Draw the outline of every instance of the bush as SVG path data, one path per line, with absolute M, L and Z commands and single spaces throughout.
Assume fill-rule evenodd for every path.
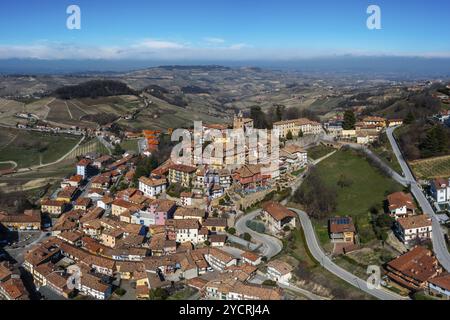
M 228 228 L 227 232 L 232 235 L 235 235 L 236 233 L 236 229 L 232 227 L 230 228 Z
M 262 285 L 267 286 L 276 287 L 277 285 L 277 283 L 275 281 L 271 280 L 265 280 L 262 284 Z
M 121 297 L 125 295 L 127 291 L 125 289 L 121 288 L 117 288 L 115 291 L 116 294 Z
M 246 226 L 250 229 L 256 232 L 260 233 L 264 233 L 265 231 L 265 225 L 259 222 L 255 221 L 247 221 Z
M 243 239 L 247 241 L 251 241 L 252 238 L 250 234 L 248 233 L 244 233 L 243 238 Z

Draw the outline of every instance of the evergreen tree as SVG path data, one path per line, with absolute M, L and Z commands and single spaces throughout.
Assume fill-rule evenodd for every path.
M 286 136 L 287 141 L 288 140 L 292 140 L 293 138 L 293 136 L 292 131 L 289 130 Z
M 351 130 L 355 129 L 356 119 L 354 112 L 351 110 L 347 110 L 346 112 L 345 110 L 344 116 L 343 129 L 346 130 Z
M 409 112 L 404 120 L 404 124 L 410 124 L 414 122 L 415 120 L 414 113 L 413 115 L 412 111 L 409 111 Z

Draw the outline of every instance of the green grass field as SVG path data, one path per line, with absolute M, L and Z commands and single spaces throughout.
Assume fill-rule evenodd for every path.
M 371 147 L 370 149 L 389 165 L 393 170 L 400 174 L 402 174 L 402 170 L 400 165 L 396 157 L 388 140 L 386 133 L 382 133 L 380 141 L 381 142 L 379 146 L 375 147 Z
M 36 165 L 50 163 L 56 161 L 73 148 L 78 142 L 80 138 L 61 135 L 54 135 L 42 133 L 17 130 L 13 129 L 0 129 L 0 131 L 6 130 L 14 135 L 15 139 L 10 143 L 0 148 L 0 162 L 7 161 L 13 161 L 18 163 L 18 168 L 25 168 Z
M 134 140 L 136 139 L 132 140 L 125 140 L 121 143 L 121 147 L 125 150 L 127 151 L 131 151 L 138 152 L 139 148 L 138 147 L 138 140 Z
M 324 182 L 330 186 L 335 187 L 337 191 L 337 210 L 332 214 L 338 216 L 351 216 L 355 219 L 359 233 L 364 233 L 364 238 L 367 240 L 375 239 L 375 235 L 372 229 L 371 223 L 371 216 L 369 210 L 373 205 L 381 206 L 387 194 L 402 190 L 401 186 L 389 178 L 384 176 L 374 168 L 363 158 L 357 155 L 356 151 L 350 150 L 345 151 L 340 151 L 322 162 L 317 167 L 318 171 Z M 352 182 L 351 186 L 343 188 L 338 187 L 337 184 L 341 176 L 343 175 Z M 318 222 L 318 227 L 317 232 L 324 233 L 327 227 L 327 221 Z M 326 240 L 322 234 L 321 240 Z
M 334 151 L 335 149 L 332 148 L 321 144 L 320 145 L 313 147 L 307 150 L 308 154 L 308 157 L 314 160 L 320 159 L 321 158 Z

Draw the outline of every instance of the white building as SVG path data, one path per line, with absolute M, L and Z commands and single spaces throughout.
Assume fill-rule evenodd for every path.
M 419 215 L 415 216 L 400 218 L 398 219 L 396 225 L 396 233 L 399 239 L 407 246 L 414 245 L 416 240 L 427 240 L 432 239 L 432 222 L 430 218 L 426 215 Z
M 288 284 L 292 277 L 292 272 L 293 268 L 287 263 L 283 261 L 279 260 L 273 260 L 268 263 L 267 268 L 267 275 L 271 280 L 285 284 Z
M 153 178 L 141 177 L 139 180 L 139 190 L 144 193 L 144 195 L 151 198 L 155 198 L 158 195 L 166 191 L 166 187 L 167 183 L 166 179 L 157 179 Z
M 447 179 L 437 179 L 432 181 L 430 187 L 430 191 L 434 199 L 438 204 L 442 204 L 446 203 L 450 201 L 450 179 L 446 180 Z
M 205 254 L 205 258 L 206 260 L 213 269 L 218 270 L 223 272 L 227 267 L 236 266 L 237 264 L 237 259 L 233 256 L 224 251 L 221 250 L 216 248 L 211 248 L 207 254 Z

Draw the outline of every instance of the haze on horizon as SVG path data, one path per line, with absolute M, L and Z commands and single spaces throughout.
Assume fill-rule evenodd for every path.
M 449 11 L 450 2 L 442 0 L 431 2 L 423 0 L 399 1 L 378 0 L 374 1 L 358 0 L 339 1 L 327 0 L 312 1 L 280 0 L 247 1 L 227 0 L 208 1 L 156 0 L 149 1 L 131 0 L 124 2 L 74 0 L 28 0 L 17 2 L 0 2 L 0 72 L 46 71 L 119 71 L 165 64 L 220 64 L 233 66 L 250 65 L 289 68 L 333 69 L 344 70 L 349 69 L 384 72 L 394 68 L 401 72 L 405 71 L 450 74 L 450 41 L 445 40 L 445 32 L 450 29 Z M 70 30 L 66 27 L 67 9 L 73 3 L 81 8 L 81 30 Z M 366 22 L 369 15 L 366 11 L 370 4 L 378 5 L 381 9 L 382 28 L 378 30 L 368 30 Z

